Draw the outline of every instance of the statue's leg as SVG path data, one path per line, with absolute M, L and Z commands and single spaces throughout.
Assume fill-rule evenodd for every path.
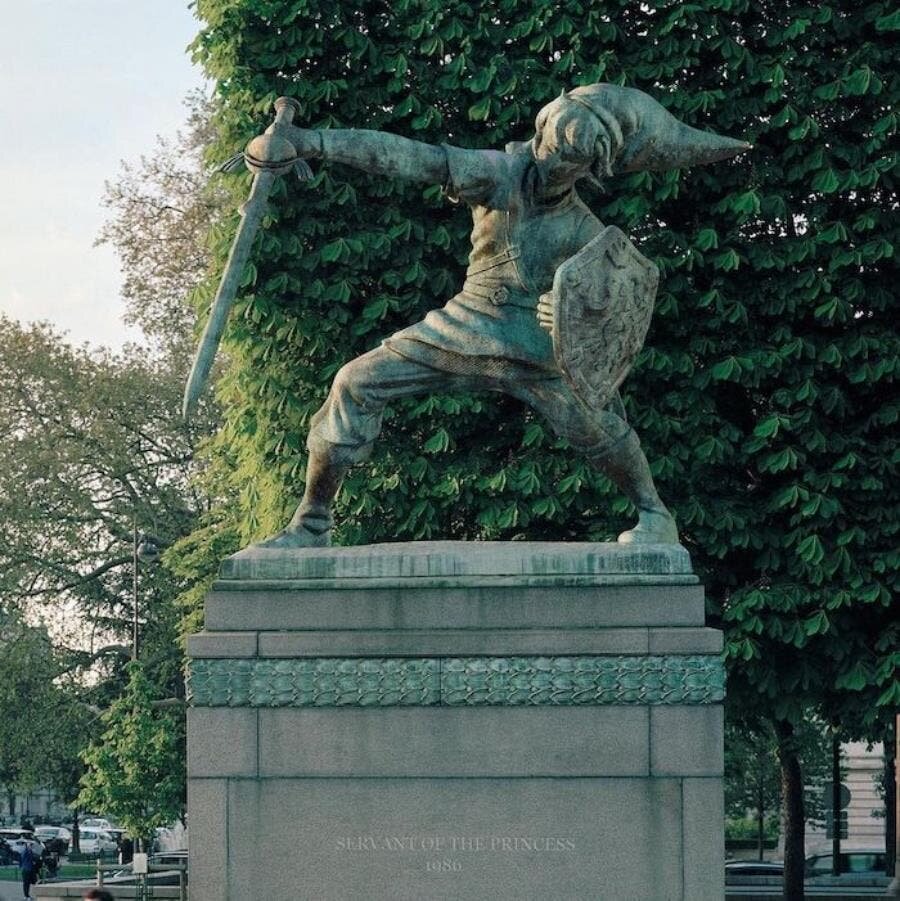
M 637 508 L 639 517 L 636 526 L 620 535 L 618 541 L 624 543 L 678 543 L 678 534 L 674 519 L 659 496 L 637 435 L 624 418 L 624 410 L 617 394 L 604 411 L 598 412 L 588 408 L 578 400 L 566 382 L 562 378 L 521 384 L 515 392 L 546 417 L 556 432 L 585 454 L 589 461 L 603 471 Z
M 393 399 L 451 387 L 461 379 L 408 359 L 382 346 L 346 364 L 336 375 L 325 403 L 312 418 L 307 443 L 309 453 L 304 496 L 287 528 L 276 536 L 261 543 L 261 547 L 328 547 L 333 523 L 331 508 L 344 476 L 351 466 L 368 458 L 374 442 L 381 430 L 384 408 Z

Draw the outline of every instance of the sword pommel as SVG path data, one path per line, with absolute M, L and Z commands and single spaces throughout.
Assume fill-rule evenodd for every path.
M 287 124 L 291 124 L 294 116 L 301 111 L 301 107 L 298 101 L 292 97 L 282 96 L 275 100 L 274 105 L 276 112 L 276 122 Z
M 281 133 L 280 127 L 291 125 L 295 116 L 300 110 L 300 104 L 292 97 L 279 97 L 274 104 L 276 112 L 274 125 L 263 134 L 251 140 L 244 152 L 244 159 L 247 166 L 252 172 L 268 171 L 278 174 L 284 174 L 291 170 L 297 160 L 297 151 L 292 142 Z

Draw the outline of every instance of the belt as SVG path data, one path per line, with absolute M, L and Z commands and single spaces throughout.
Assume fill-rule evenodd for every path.
M 503 285 L 495 285 L 493 286 L 468 280 L 463 284 L 463 292 L 488 301 L 495 306 L 502 306 L 508 302 L 510 293 L 508 288 Z
M 489 258 L 482 260 L 479 264 L 470 266 L 466 274 L 467 278 L 514 261 L 520 258 L 520 249 L 516 246 L 512 246 Z

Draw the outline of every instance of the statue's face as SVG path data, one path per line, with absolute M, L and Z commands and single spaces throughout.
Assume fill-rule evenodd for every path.
M 570 187 L 579 179 L 588 175 L 595 160 L 599 123 L 595 116 L 581 106 L 561 96 L 542 108 L 535 120 L 536 131 L 532 143 L 532 149 L 542 184 L 547 189 Z

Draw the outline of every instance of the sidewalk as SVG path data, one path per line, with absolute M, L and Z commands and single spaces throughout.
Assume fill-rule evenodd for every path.
M 0 901 L 22 901 L 22 893 L 20 882 L 5 881 L 0 881 Z

